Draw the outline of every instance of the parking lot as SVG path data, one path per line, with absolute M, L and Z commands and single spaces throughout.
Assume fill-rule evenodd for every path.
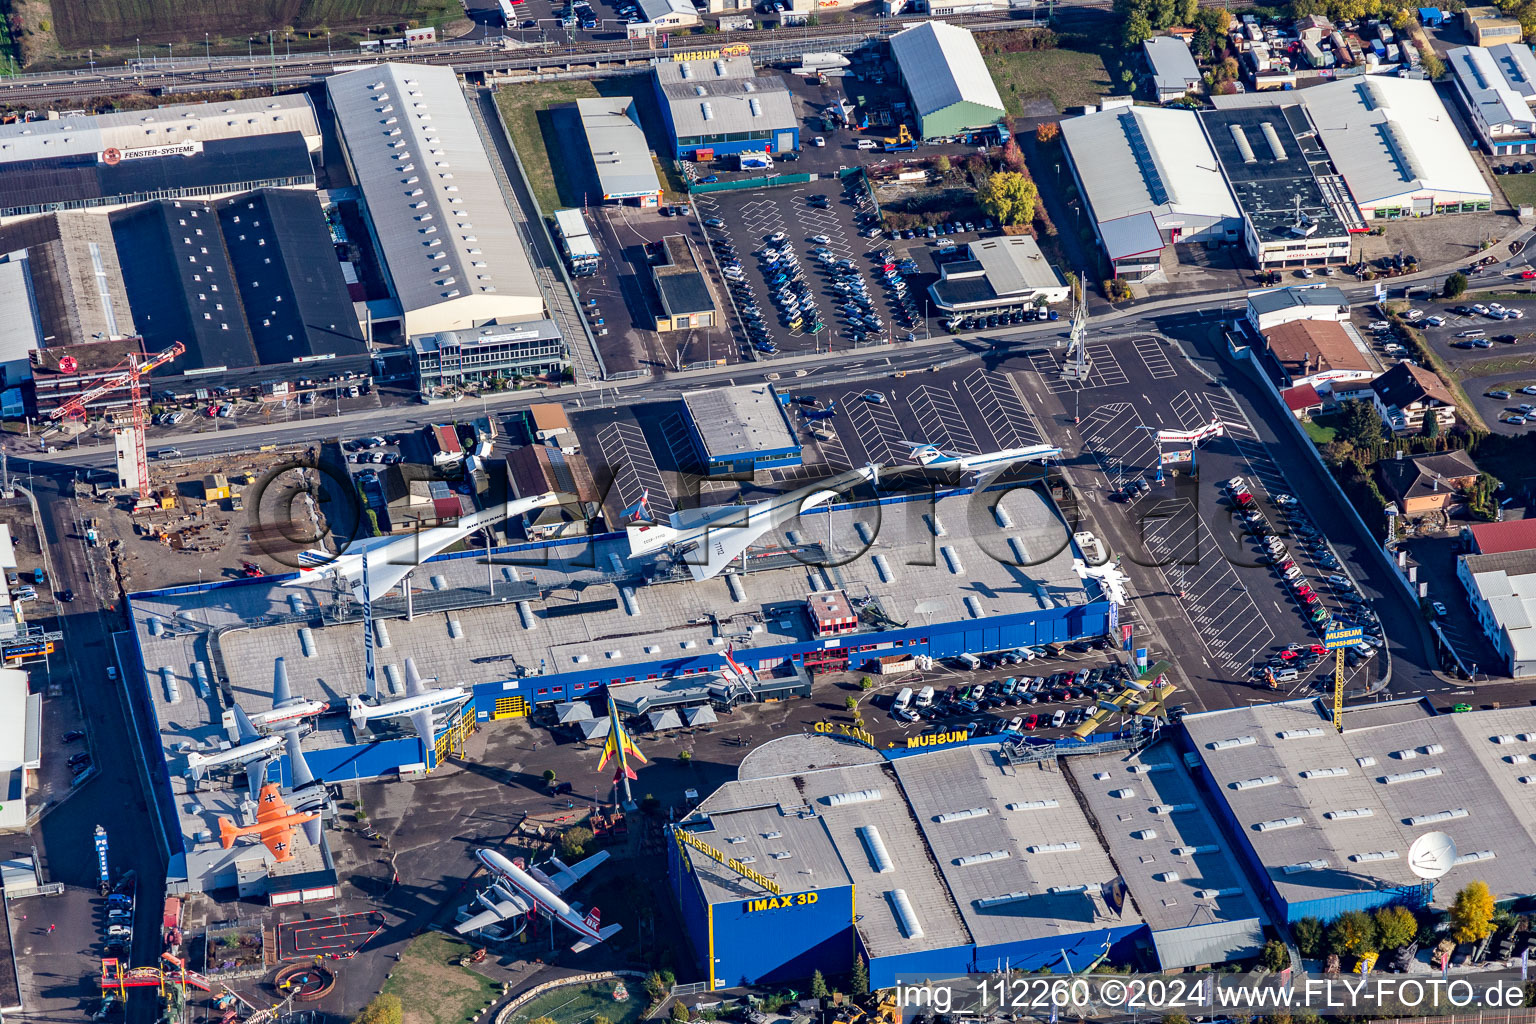
M 1482 417 L 1492 431 L 1511 434 L 1522 433 L 1536 423 L 1536 390 L 1521 395 L 1521 388 L 1536 385 L 1536 302 L 1484 300 L 1469 296 L 1456 303 L 1418 305 L 1421 316 L 1416 321 L 1430 345 L 1454 367 Z
M 1292 645 L 1308 646 L 1320 638 L 1315 616 L 1355 616 L 1362 603 L 1331 550 L 1290 493 L 1285 479 L 1232 395 L 1197 372 L 1171 343 L 1152 335 L 1135 335 L 1089 345 L 1095 364 L 1084 389 L 1059 376 L 1060 351 L 1041 348 L 1024 353 L 1021 384 L 1027 392 L 1052 395 L 1068 409 L 1081 408 L 1081 423 L 1048 420 L 1054 440 L 1069 450 L 1080 436 L 1083 461 L 1101 476 L 1103 492 L 1113 499 L 1101 515 L 1124 517 L 1118 531 L 1127 543 L 1126 557 L 1161 574 L 1182 605 L 1211 663 L 1231 682 L 1251 681 L 1266 664 L 1280 672 L 1301 662 L 1298 679 L 1283 684 L 1287 690 L 1304 688 L 1323 673 L 1321 657 L 1288 653 Z M 1188 475 L 1188 466 L 1160 466 L 1156 430 L 1194 430 L 1215 420 L 1222 424 L 1226 435 L 1208 440 L 1198 449 L 1198 481 Z M 1222 482 L 1239 477 L 1252 503 L 1239 503 Z M 1287 560 L 1294 565 L 1290 582 L 1279 571 Z

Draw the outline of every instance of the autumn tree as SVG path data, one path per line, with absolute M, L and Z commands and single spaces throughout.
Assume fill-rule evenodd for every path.
M 1292 926 L 1292 937 L 1297 946 L 1300 953 L 1305 957 L 1313 957 L 1319 952 L 1323 942 L 1324 930 L 1321 921 L 1314 917 L 1305 917 L 1296 921 Z
M 1328 929 L 1328 941 L 1330 950 L 1341 957 L 1351 956 L 1358 957 L 1377 949 L 1375 922 L 1363 910 L 1342 913 Z
M 992 175 L 978 188 L 977 201 L 983 211 L 1004 226 L 1027 224 L 1033 219 L 1038 193 L 1035 183 L 1019 172 L 1004 171 Z
M 1018 173 L 1023 172 L 1025 165 L 1024 157 L 1016 141 L 1010 139 L 1001 150 L 1000 157 L 1002 165 L 1006 170 Z
M 1494 900 L 1486 883 L 1479 880 L 1470 883 L 1458 892 L 1448 914 L 1452 937 L 1458 943 L 1477 943 L 1491 933 L 1494 908 Z
M 562 854 L 568 860 L 582 857 L 594 839 L 594 835 L 588 828 L 581 826 L 575 826 L 565 831 L 561 837 Z
M 1058 122 L 1043 122 L 1036 128 L 1036 141 L 1042 143 L 1049 143 L 1058 137 L 1060 129 Z
M 354 1019 L 354 1024 L 403 1024 L 403 1006 L 399 997 L 392 994 L 380 994 L 372 999 Z
M 1417 919 L 1409 909 L 1399 904 L 1378 909 L 1374 915 L 1380 947 L 1384 950 L 1394 950 L 1411 942 L 1418 930 Z

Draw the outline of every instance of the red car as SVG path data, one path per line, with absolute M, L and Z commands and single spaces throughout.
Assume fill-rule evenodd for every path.
M 1527 280 L 1536 279 L 1536 270 L 1527 269 L 1521 272 L 1519 276 L 1521 280 Z
M 1291 650 L 1287 650 L 1280 652 L 1279 656 L 1282 660 L 1287 661 L 1292 660 L 1298 657 L 1298 652 Z
M 1313 644 L 1308 647 L 1310 653 L 1317 656 L 1321 656 L 1327 653 L 1326 648 L 1321 645 Z
M 1298 596 L 1305 597 L 1315 596 L 1311 587 L 1305 584 L 1301 584 L 1296 589 Z
M 1026 730 L 1035 730 L 1039 722 L 1039 716 L 1035 714 L 1031 714 L 1024 718 L 1023 727 Z

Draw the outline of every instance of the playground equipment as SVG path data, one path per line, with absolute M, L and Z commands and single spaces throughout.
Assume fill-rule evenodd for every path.
M 292 964 L 279 971 L 274 982 L 277 989 L 296 1002 L 316 1002 L 328 995 L 335 987 L 336 981 L 334 973 L 319 964 Z

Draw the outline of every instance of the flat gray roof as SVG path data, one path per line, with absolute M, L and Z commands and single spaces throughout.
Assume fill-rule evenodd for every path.
M 1536 763 L 1536 708 L 1524 707 L 1439 716 L 1425 701 L 1399 701 L 1346 711 L 1342 736 L 1333 728 L 1321 701 L 1301 700 L 1191 715 L 1183 722 L 1214 782 L 1285 900 L 1292 903 L 1381 888 L 1415 885 L 1420 881 L 1408 867 L 1408 849 L 1416 837 L 1435 830 L 1450 833 L 1463 860 L 1436 889 L 1436 904 L 1443 907 L 1468 880 L 1483 879 L 1499 900 L 1536 894 L 1536 780 Z
M 658 193 L 661 189 L 653 158 L 641 127 L 632 97 L 620 96 L 577 99 L 577 108 L 605 199 L 632 197 Z
M 1063 763 L 1093 816 L 1136 905 L 1151 929 L 1164 970 L 1221 962 L 1254 953 L 1263 946 L 1262 912 L 1236 859 L 1172 743 L 1159 743 L 1135 755 L 1122 753 L 1064 758 Z M 1193 943 L 1167 933 L 1199 928 Z
M 771 386 L 746 385 L 685 392 L 683 402 L 704 444 L 708 458 L 726 458 L 758 452 L 798 447 L 799 443 Z
M 698 810 L 709 815 L 715 830 L 694 833 L 730 857 L 756 857 L 751 866 L 776 881 L 786 893 L 854 883 L 858 897 L 858 929 L 872 957 L 968 945 L 970 938 L 902 794 L 902 787 L 890 765 L 880 762 L 726 784 L 705 800 Z M 760 888 L 696 850 L 688 853 L 711 902 L 736 900 L 762 894 Z M 923 935 L 908 939 L 898 922 L 888 892 L 905 891 Z M 878 870 L 859 828 L 873 828 L 890 859 L 890 872 Z M 878 798 L 833 805 L 825 799 L 832 795 L 876 791 Z M 773 853 L 790 852 L 790 858 L 775 859 Z M 764 834 L 781 833 L 779 838 L 767 839 Z
M 775 74 L 758 75 L 749 56 L 693 61 L 662 61 L 655 66 L 657 81 L 668 104 L 676 137 L 687 137 L 739 132 L 759 133 L 795 127 L 797 123 L 790 92 L 782 78 Z
M 900 758 L 892 763 L 924 836 L 975 943 L 980 947 L 1136 924 L 1142 918 L 1128 902 L 1119 916 L 1105 905 L 1100 887 L 1118 874 L 1068 782 L 1054 761 L 1013 767 L 1004 765 L 996 745 L 970 745 Z M 979 902 L 1012 894 L 1028 895 L 1000 905 L 984 906 Z

